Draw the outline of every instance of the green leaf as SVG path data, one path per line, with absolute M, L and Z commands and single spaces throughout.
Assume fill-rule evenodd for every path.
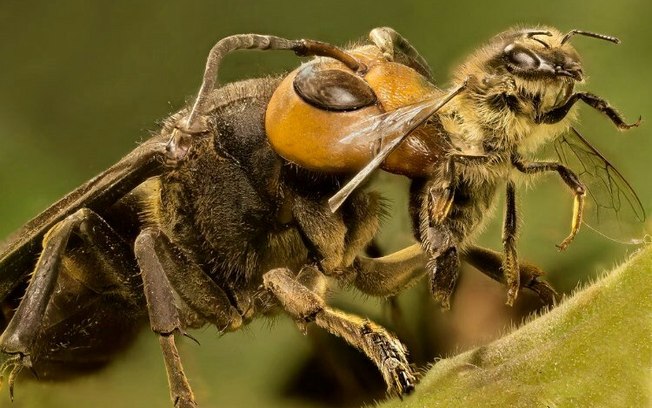
M 551 311 L 533 320 L 506 336 L 490 344 L 438 362 L 427 372 L 413 395 L 402 401 L 389 401 L 379 406 L 400 408 L 421 407 L 638 407 L 652 406 L 652 247 L 646 247 L 626 263 L 564 301 Z

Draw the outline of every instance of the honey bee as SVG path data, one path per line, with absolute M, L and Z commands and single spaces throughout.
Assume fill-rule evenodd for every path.
M 131 343 L 144 319 L 158 338 L 166 366 L 172 402 L 178 407 L 194 407 L 196 402 L 176 348 L 175 335 L 209 324 L 223 331 L 235 331 L 253 319 L 285 311 L 302 327 L 312 322 L 364 352 L 378 367 L 392 395 L 411 393 L 417 381 L 403 345 L 395 336 L 368 320 L 329 307 L 324 299 L 330 278 L 371 295 L 384 297 L 396 294 L 427 274 L 433 295 L 448 309 L 462 259 L 508 287 L 507 303 L 513 303 L 521 286 L 533 290 L 547 302 L 556 295 L 535 266 L 518 261 L 516 250 L 517 219 L 512 169 L 529 174 L 555 170 L 572 190 L 575 200 L 571 231 L 559 248 L 566 249 L 579 230 L 587 194 L 598 204 L 622 214 L 624 207 L 641 220 L 645 215 L 634 191 L 613 167 L 572 128 L 575 102 L 583 101 L 608 116 L 621 129 L 632 128 L 605 100 L 573 88 L 583 77 L 581 61 L 569 41 L 576 34 L 617 42 L 616 38 L 577 30 L 564 34 L 552 28 L 511 29 L 491 39 L 456 70 L 451 88 L 445 92 L 434 85 L 427 62 L 406 39 L 390 28 L 377 28 L 370 32 L 370 42 L 344 50 L 322 42 L 252 34 L 235 35 L 218 41 L 209 54 L 202 86 L 193 104 L 168 118 L 158 133 L 105 171 L 52 205 L 0 246 L 0 297 L 4 305 L 5 327 L 0 340 L 11 396 L 17 375 L 25 367 L 44 377 L 55 378 L 60 371 L 91 367 L 108 360 Z M 377 233 L 384 207 L 378 194 L 359 188 L 377 167 L 412 179 L 410 209 L 416 244 L 378 259 L 360 255 Z M 285 76 L 253 79 L 217 87 L 218 69 L 225 55 L 240 49 L 285 50 L 314 58 Z M 507 195 L 502 254 L 474 246 L 471 241 L 503 184 Z M 563 163 L 529 161 L 524 156 L 555 137 L 562 157 L 572 155 L 589 167 L 585 181 Z M 609 194 L 592 194 L 591 180 L 610 181 Z M 613 206 L 615 197 L 624 198 L 622 206 Z M 606 174 L 590 171 L 607 168 Z

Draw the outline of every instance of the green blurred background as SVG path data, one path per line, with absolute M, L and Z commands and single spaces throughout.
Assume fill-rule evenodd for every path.
M 648 213 L 652 210 L 652 185 L 646 165 L 652 150 L 648 121 L 652 111 L 650 68 L 652 61 L 652 3 L 642 0 L 576 2 L 552 0 L 541 2 L 505 1 L 483 2 L 459 1 L 335 1 L 325 2 L 295 1 L 81 2 L 22 2 L 3 0 L 0 4 L 0 238 L 7 235 L 58 198 L 121 157 L 156 128 L 159 121 L 191 99 L 198 88 L 206 54 L 215 41 L 230 34 L 248 32 L 268 33 L 293 38 L 310 38 L 341 44 L 363 37 L 372 27 L 390 25 L 410 40 L 432 65 L 437 82 L 444 87 L 455 64 L 486 39 L 514 24 L 548 24 L 564 30 L 579 28 L 618 36 L 624 42 L 618 47 L 598 41 L 578 38 L 574 42 L 583 57 L 589 80 L 586 89 L 606 98 L 630 120 L 642 115 L 645 123 L 639 128 L 622 135 L 604 117 L 582 106 L 580 130 L 619 168 L 637 190 Z M 272 325 L 260 320 L 245 330 L 219 338 L 216 329 L 208 328 L 195 333 L 202 345 L 181 341 L 181 351 L 189 378 L 203 407 L 320 406 L 287 394 L 306 362 L 325 340 L 318 333 L 306 338 L 283 316 Z M 420 285 L 399 298 L 408 328 L 392 327 L 414 340 L 417 358 L 445 354 L 490 341 L 539 305 L 525 295 L 513 310 L 504 307 L 504 290 L 498 285 L 471 269 L 465 270 L 453 311 L 443 316 L 432 304 L 424 307 L 425 289 Z M 558 253 L 554 246 L 568 233 L 572 198 L 555 175 L 520 193 L 522 232 L 518 245 L 521 257 L 541 265 L 556 288 L 565 293 L 619 262 L 631 248 L 613 244 L 584 229 L 566 253 Z M 6 388 L 0 391 L 0 407 L 168 407 L 165 373 L 155 337 L 145 332 L 135 346 L 106 370 L 63 385 L 29 381 L 17 384 L 17 400 L 11 406 Z M 222 82 L 283 71 L 299 63 L 288 53 L 240 53 L 227 58 L 220 78 Z M 405 185 L 401 180 L 380 176 L 395 206 L 378 241 L 384 250 L 397 249 L 411 242 L 405 209 Z M 383 321 L 388 320 L 385 303 L 350 293 L 334 297 L 338 307 Z M 500 210 L 479 241 L 484 245 L 500 249 Z M 359 377 L 348 390 L 354 403 L 375 396 Z M 346 371 L 358 369 L 344 357 L 339 363 L 344 372 L 334 376 L 346 383 Z M 341 392 L 333 383 L 323 382 L 327 394 Z

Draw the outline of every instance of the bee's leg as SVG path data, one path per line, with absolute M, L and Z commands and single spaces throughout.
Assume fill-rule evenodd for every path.
M 380 258 L 370 258 L 362 256 L 358 256 L 353 263 L 352 267 L 355 272 L 354 286 L 364 293 L 375 296 L 385 297 L 394 295 L 411 285 L 425 274 L 425 268 L 426 258 L 420 244 L 415 244 L 401 250 Z
M 518 260 L 516 248 L 516 241 L 518 225 L 517 216 L 516 200 L 515 185 L 511 180 L 506 183 L 506 202 L 504 219 L 503 224 L 503 238 L 502 236 L 504 256 L 502 264 L 502 268 L 508 290 L 507 297 L 507 304 L 512 306 L 518 294 L 520 286 L 520 276 L 518 266 Z
M 488 163 L 495 159 L 493 155 L 468 155 L 455 153 L 449 155 L 439 175 L 435 177 L 431 177 L 431 180 L 438 180 L 436 181 L 431 181 L 427 191 L 426 200 L 427 206 L 429 210 L 428 218 L 430 223 L 442 223 L 449 213 L 452 207 L 455 197 L 455 185 L 458 175 L 456 168 L 456 164 L 471 165 L 480 165 Z
M 446 191 L 432 187 L 428 181 L 413 181 L 411 188 L 410 211 L 413 223 L 413 229 L 426 255 L 426 270 L 429 275 L 431 293 L 444 309 L 450 309 L 450 300 L 458 279 L 460 267 L 459 253 L 457 249 L 458 241 L 449 224 L 451 222 L 449 218 L 445 218 L 438 222 L 432 218 L 434 204 L 441 200 L 447 200 Z M 435 196 L 435 192 L 441 192 L 444 196 Z
M 451 298 L 458 280 L 461 266 L 458 251 L 456 246 L 450 246 L 437 252 L 431 256 L 426 265 L 426 269 L 430 275 L 430 289 L 436 301 L 440 302 L 442 309 L 448 310 L 450 307 Z
M 524 161 L 519 157 L 513 156 L 512 161 L 513 165 L 520 171 L 527 174 L 533 174 L 551 171 L 555 171 L 560 175 L 562 179 L 572 191 L 574 195 L 574 201 L 572 222 L 570 234 L 557 247 L 561 250 L 565 250 L 569 245 L 577 234 L 581 225 L 584 207 L 586 191 L 585 187 L 578 177 L 573 171 L 561 164 L 556 162 L 532 162 L 528 163 Z
M 196 407 L 194 396 L 184 372 L 174 338 L 175 334 L 185 334 L 182 320 L 175 299 L 175 293 L 192 308 L 199 311 L 202 316 L 222 329 L 233 328 L 240 325 L 241 318 L 236 309 L 232 307 L 227 295 L 204 274 L 199 267 L 181 253 L 173 250 L 172 245 L 162 233 L 154 228 L 147 228 L 140 233 L 135 242 L 134 247 L 137 261 L 141 271 L 152 331 L 158 335 L 167 372 L 171 398 L 175 407 Z
M 496 251 L 479 247 L 474 246 L 466 248 L 462 254 L 462 260 L 476 268 L 493 279 L 506 285 L 507 281 L 503 268 L 504 262 L 503 255 Z M 537 266 L 524 262 L 519 262 L 518 267 L 520 275 L 520 287 L 530 289 L 538 295 L 542 302 L 549 305 L 554 303 L 558 297 L 556 291 L 546 282 L 539 278 L 544 274 Z
M 439 224 L 448 216 L 454 200 L 454 185 L 456 176 L 455 171 L 455 155 L 451 155 L 443 168 L 440 177 L 432 177 L 439 182 L 431 182 L 427 192 L 426 203 L 428 210 L 428 216 L 429 222 Z
M 380 258 L 357 257 L 352 267 L 355 271 L 354 286 L 364 293 L 374 296 L 385 297 L 394 295 L 409 287 L 425 274 L 426 257 L 419 243 Z M 493 279 L 503 284 L 507 282 L 503 267 L 503 255 L 498 252 L 483 248 L 472 246 L 464 250 L 461 254 L 461 259 L 478 269 Z M 520 274 L 520 287 L 529 289 L 535 292 L 544 303 L 551 304 L 555 301 L 557 295 L 554 289 L 546 282 L 539 278 L 544 274 L 536 265 L 525 262 L 519 262 L 518 267 Z
M 427 78 L 432 80 L 432 75 L 430 67 L 425 59 L 410 43 L 407 39 L 390 27 L 379 27 L 373 29 L 369 34 L 370 39 L 381 51 L 385 57 L 390 61 L 396 61 L 409 66 Z M 396 55 L 397 50 L 401 55 Z
M 367 320 L 328 307 L 322 298 L 296 280 L 288 269 L 281 268 L 268 271 L 263 277 L 264 287 L 275 296 L 286 311 L 301 324 L 312 322 L 325 329 L 332 334 L 340 337 L 366 354 L 378 367 L 388 387 L 389 392 L 400 396 L 409 393 L 413 390 L 416 380 L 408 363 L 406 357 L 407 352 L 403 345 L 383 328 Z
M 549 124 L 559 122 L 564 118 L 575 103 L 580 100 L 597 110 L 606 115 L 619 129 L 624 130 L 639 126 L 641 120 L 640 116 L 637 121 L 631 124 L 627 124 L 619 113 L 605 100 L 593 94 L 586 92 L 578 92 L 571 95 L 565 104 L 548 112 L 542 114 L 534 119 L 536 122 Z
M 137 269 L 130 255 L 130 248 L 101 217 L 84 207 L 53 226 L 43 239 L 43 248 L 24 296 L 11 320 L 0 338 L 0 348 L 3 352 L 14 356 L 3 364 L 0 374 L 10 367 L 9 387 L 12 398 L 14 381 L 19 371 L 24 367 L 32 368 L 32 357 L 38 358 L 37 340 L 46 310 L 55 289 L 59 275 L 62 259 L 66 251 L 70 237 L 74 234 L 82 240 L 84 248 L 88 249 L 88 257 L 93 257 L 98 264 L 92 276 L 79 276 L 78 279 L 86 279 L 83 283 L 99 293 L 106 290 L 118 290 L 127 299 L 133 297 L 128 288 L 137 286 Z

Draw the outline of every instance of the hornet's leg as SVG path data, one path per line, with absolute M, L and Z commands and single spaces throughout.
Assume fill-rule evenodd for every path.
M 352 263 L 358 253 L 362 252 L 376 233 L 380 224 L 379 216 L 382 212 L 382 203 L 378 194 L 370 193 L 352 195 L 337 213 L 333 213 L 325 202 L 316 202 L 312 199 L 297 195 L 293 198 L 294 202 L 292 211 L 294 219 L 300 228 L 300 232 L 313 260 L 319 263 L 322 272 L 329 276 L 334 276 L 341 280 L 347 280 L 346 267 Z
M 171 398 L 175 407 L 191 408 L 196 406 L 193 394 L 184 372 L 174 338 L 175 333 L 184 333 L 175 301 L 173 291 L 165 275 L 164 267 L 155 250 L 157 232 L 147 229 L 140 233 L 135 242 L 134 250 L 141 271 L 151 328 L 158 336 L 166 367 Z
M 336 310 L 326 306 L 324 300 L 315 293 L 297 281 L 288 269 L 280 268 L 267 272 L 263 278 L 265 288 L 275 296 L 288 314 L 301 324 L 314 321 L 318 325 L 333 334 L 342 338 L 350 344 L 366 354 L 378 367 L 388 387 L 389 392 L 400 396 L 409 393 L 413 390 L 416 379 L 410 368 L 406 358 L 407 351 L 400 342 L 381 327 L 365 319 Z
M 54 225 L 45 236 L 43 240 L 43 248 L 24 296 L 10 322 L 0 338 L 0 348 L 3 352 L 13 356 L 3 364 L 0 374 L 11 368 L 8 381 L 11 396 L 13 400 L 13 386 L 17 375 L 23 367 L 32 368 L 33 359 L 38 359 L 40 354 L 47 354 L 47 350 L 41 350 L 37 340 L 41 330 L 46 309 L 55 291 L 63 258 L 67 251 L 69 240 L 73 234 L 80 238 L 88 259 L 93 259 L 93 273 L 77 276 L 85 285 L 98 293 L 117 292 L 120 297 L 137 304 L 136 296 L 129 291 L 137 286 L 138 274 L 129 247 L 103 219 L 91 210 L 83 208 Z
M 210 96 L 216 84 L 219 66 L 226 55 L 237 50 L 253 49 L 264 50 L 287 50 L 295 52 L 298 56 L 324 56 L 334 58 L 342 62 L 354 71 L 358 71 L 365 68 L 356 58 L 335 46 L 314 40 L 291 40 L 274 36 L 253 34 L 240 34 L 223 38 L 215 44 L 209 53 L 207 60 L 202 84 L 196 100 L 187 119 L 185 124 L 181 124 L 189 134 L 204 131 L 205 124 L 200 121 L 195 123 L 200 116 L 207 114 L 210 101 Z
M 392 296 L 411 286 L 425 274 L 426 256 L 419 243 L 380 258 L 371 258 L 360 256 L 356 259 L 353 265 L 355 279 L 353 283 L 356 288 L 362 292 L 373 296 L 385 297 Z M 504 270 L 504 256 L 500 252 L 473 246 L 464 250 L 461 254 L 461 259 L 500 283 L 507 284 L 507 279 Z M 520 287 L 529 289 L 536 293 L 544 304 L 553 304 L 558 295 L 551 286 L 540 278 L 544 273 L 535 265 L 521 261 L 518 265 Z
M 118 162 L 61 199 L 29 222 L 23 228 L 24 238 L 7 247 L 0 248 L 0 268 L 3 272 L 3 282 L 15 282 L 15 285 L 1 285 L 0 290 L 0 299 L 4 299 L 25 278 L 25 271 L 29 271 L 33 266 L 32 249 L 38 248 L 44 235 L 64 218 L 83 208 L 105 208 L 113 204 L 129 192 L 148 179 L 166 172 L 170 168 L 163 165 L 164 159 L 173 159 L 175 151 L 166 151 L 166 144 L 161 138 L 155 137 L 144 142 Z
M 424 57 L 401 35 L 393 29 L 389 27 L 379 27 L 372 30 L 369 34 L 370 39 L 381 51 L 389 61 L 396 61 L 404 64 L 412 68 L 428 79 L 432 79 L 432 75 L 430 67 Z
M 135 243 L 135 253 L 141 271 L 152 331 L 158 335 L 167 371 L 171 398 L 175 407 L 191 408 L 196 406 L 193 393 L 184 372 L 174 338 L 174 334 L 184 334 L 184 323 L 181 319 L 178 306 L 175 301 L 175 293 L 190 307 L 195 310 L 205 319 L 223 329 L 233 329 L 238 327 L 242 320 L 236 309 L 231 305 L 226 294 L 205 275 L 198 266 L 182 255 L 181 251 L 176 251 L 167 238 L 159 231 L 153 228 L 147 228 L 140 233 Z

